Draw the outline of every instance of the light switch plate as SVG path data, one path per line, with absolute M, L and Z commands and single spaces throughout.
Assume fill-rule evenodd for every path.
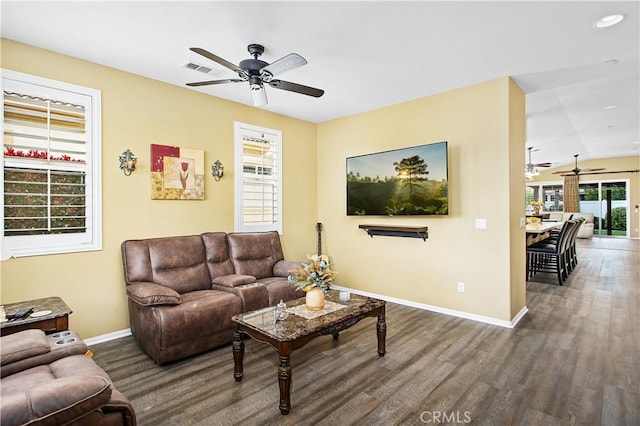
M 487 227 L 487 219 L 477 218 L 475 220 L 475 228 L 478 229 L 486 229 Z

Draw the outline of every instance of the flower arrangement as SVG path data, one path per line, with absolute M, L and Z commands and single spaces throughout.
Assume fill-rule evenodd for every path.
M 545 206 L 545 202 L 541 200 L 540 201 L 536 200 L 532 200 L 530 203 L 531 206 L 535 208 L 540 208 Z
M 42 159 L 56 161 L 83 162 L 85 160 L 78 159 L 74 159 L 68 155 L 64 154 L 57 156 L 53 156 L 49 154 L 45 151 L 40 151 L 32 149 L 27 152 L 21 150 L 17 150 L 12 147 L 5 147 L 4 154 L 5 156 L 9 156 L 27 158 Z
M 288 276 L 288 281 L 295 283 L 296 289 L 300 289 L 306 292 L 313 288 L 318 287 L 324 290 L 328 290 L 331 283 L 334 279 L 336 272 L 331 270 L 328 257 L 325 255 L 308 256 L 308 262 L 302 263 L 298 268 L 288 271 L 292 274 Z

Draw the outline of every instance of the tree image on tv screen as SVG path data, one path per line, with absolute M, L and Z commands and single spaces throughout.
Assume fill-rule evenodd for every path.
M 429 180 L 429 165 L 420 155 L 414 155 L 391 163 L 396 175 L 388 176 L 362 176 L 359 172 L 349 171 L 347 175 L 347 207 L 349 215 L 448 215 L 448 187 L 446 179 L 436 180 Z

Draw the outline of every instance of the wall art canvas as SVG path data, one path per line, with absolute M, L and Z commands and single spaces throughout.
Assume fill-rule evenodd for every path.
M 204 151 L 195 149 L 173 146 L 151 144 L 151 199 L 164 200 L 204 200 Z

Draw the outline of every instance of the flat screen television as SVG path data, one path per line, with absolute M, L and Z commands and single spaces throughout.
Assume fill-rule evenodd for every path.
M 448 156 L 447 141 L 434 143 L 346 158 L 347 186 L 347 216 L 383 215 L 387 216 L 420 215 L 448 215 Z

